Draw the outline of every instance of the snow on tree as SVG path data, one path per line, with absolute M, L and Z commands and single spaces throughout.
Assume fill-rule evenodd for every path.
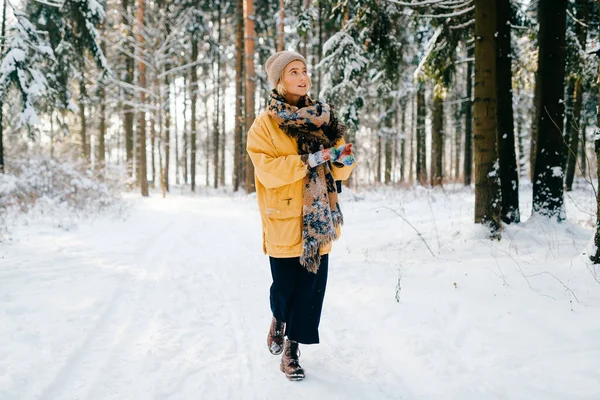
M 42 98 L 49 89 L 47 80 L 45 76 L 45 69 L 55 63 L 54 53 L 42 35 L 38 34 L 35 27 L 22 12 L 15 12 L 16 22 L 9 32 L 9 40 L 5 55 L 0 66 L 0 100 L 3 102 L 11 87 L 16 88 L 22 99 L 22 108 L 19 121 L 22 126 L 30 126 L 39 123 L 37 108 Z

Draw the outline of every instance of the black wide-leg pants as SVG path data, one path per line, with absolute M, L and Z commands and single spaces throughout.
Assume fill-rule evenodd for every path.
M 319 337 L 318 330 L 327 281 L 328 269 L 328 255 L 322 255 L 320 265 L 317 274 L 308 271 L 299 263 L 299 257 L 293 258 L 270 258 L 271 271 L 273 280 L 270 290 L 270 303 L 273 316 L 278 320 L 286 323 L 285 333 L 289 339 L 304 344 L 314 344 L 319 343 Z

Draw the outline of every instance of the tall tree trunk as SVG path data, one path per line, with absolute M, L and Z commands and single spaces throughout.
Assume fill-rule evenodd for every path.
M 408 107 L 408 101 L 404 101 L 403 105 L 401 109 L 401 124 L 400 133 L 401 137 L 400 142 L 400 177 L 401 181 L 406 182 L 405 170 L 406 156 L 406 132 L 407 134 L 406 125 L 406 115 Z
M 169 191 L 170 152 L 171 140 L 171 126 L 172 122 L 171 113 L 170 81 L 169 76 L 167 73 L 165 76 L 164 85 L 166 89 L 165 99 L 163 103 L 163 108 L 165 116 L 165 126 L 164 149 L 164 155 L 163 182 L 165 191 Z M 177 154 L 175 158 L 177 161 Z M 176 131 L 175 134 L 176 137 Z
M 97 160 L 97 164 L 98 168 L 103 168 L 105 164 L 106 148 L 105 140 L 107 128 L 106 123 L 106 97 L 105 82 L 101 80 L 100 85 L 99 94 L 100 108 L 98 141 Z M 106 50 L 104 42 L 102 45 L 104 54 Z
M 375 179 L 377 183 L 381 183 L 382 171 L 381 164 L 382 166 L 382 141 L 381 132 L 378 132 L 376 139 L 376 147 L 377 151 L 376 158 L 376 179 Z
M 454 148 L 455 146 L 454 161 L 454 167 L 455 165 L 454 174 L 454 179 L 457 183 L 460 178 L 460 166 L 461 154 L 462 132 L 462 122 L 463 114 L 462 109 L 463 107 L 461 103 L 455 105 L 454 111 L 455 131 L 455 141 Z
M 255 27 L 255 18 L 253 0 L 244 0 L 245 39 L 246 75 L 246 94 L 245 98 L 246 108 L 246 116 L 245 131 L 248 131 L 255 118 L 255 100 L 254 102 L 255 90 L 254 49 Z M 246 189 L 249 194 L 255 191 L 254 168 L 248 154 L 246 154 Z
M 226 108 L 224 104 L 221 108 L 222 113 L 221 118 L 222 123 L 221 123 L 220 148 L 220 165 L 219 172 L 220 170 L 219 178 L 219 182 L 221 186 L 225 186 L 225 159 L 226 137 L 225 125 L 226 113 Z M 222 89 L 222 98 L 224 99 L 225 96 L 224 89 Z
M 501 210 L 501 220 L 506 223 L 520 223 L 519 197 L 518 189 L 519 181 L 515 148 L 515 144 L 512 91 L 511 32 L 510 18 L 511 12 L 511 0 L 497 0 L 497 41 L 496 52 L 497 74 L 496 78 L 497 102 L 497 137 L 502 201 Z
M 204 104 L 205 115 L 206 129 L 206 134 L 204 150 L 205 154 L 205 186 L 210 188 L 210 165 L 211 143 L 211 132 L 209 120 L 208 101 L 208 88 L 207 81 L 208 80 L 204 79 L 204 88 L 205 96 L 203 96 Z
M 4 156 L 3 133 L 3 100 L 0 100 L 0 172 L 2 175 L 5 171 L 4 162 Z M 6 10 L 7 0 L 3 0 L 2 21 L 1 27 L 0 46 L 0 55 L 4 55 L 5 38 L 6 30 Z
M 142 111 L 140 112 L 139 123 L 139 177 L 142 196 L 149 196 L 147 174 L 146 145 L 146 129 L 145 112 L 143 107 L 145 107 L 146 71 L 146 64 L 142 61 L 138 61 L 139 81 L 139 85 L 142 90 L 140 92 L 140 103 L 142 107 Z M 137 43 L 142 52 L 145 48 L 144 37 L 141 32 L 142 32 L 144 24 L 144 0 L 138 0 L 138 34 Z
M 163 87 L 160 86 L 160 82 L 157 76 L 155 75 L 154 83 L 155 91 L 158 95 L 158 99 L 156 104 L 153 121 L 154 119 L 153 136 L 158 139 L 155 145 L 155 149 L 158 153 L 158 176 L 159 186 L 164 199 L 166 196 L 165 173 L 162 158 L 162 153 L 161 149 L 164 142 L 163 130 L 164 120 L 163 114 L 164 110 L 164 102 Z M 156 171 L 154 170 L 153 173 L 153 185 L 155 185 L 155 179 L 154 175 Z M 155 168 L 153 160 L 153 170 Z M 153 151 L 153 159 L 154 157 L 154 150 Z
M 183 134 L 182 132 L 183 140 L 183 155 L 182 153 L 183 170 L 184 184 L 188 184 L 189 171 L 188 166 L 189 162 L 188 158 L 189 150 L 189 133 L 187 116 L 188 112 L 188 94 L 191 98 L 191 92 L 193 89 L 190 83 L 192 81 L 184 76 L 184 84 L 183 88 L 184 98 L 183 107 L 184 105 L 183 116 Z M 194 68 L 190 68 L 190 77 L 191 75 L 191 70 Z
M 598 68 L 598 73 L 597 86 L 599 102 L 597 109 L 597 118 L 596 133 L 594 136 L 594 143 L 597 165 L 597 188 L 600 188 L 600 116 L 600 62 Z M 594 264 L 600 264 L 600 190 L 596 190 L 597 204 L 597 209 L 595 231 L 594 241 L 595 247 L 595 253 L 590 257 Z M 599 10 L 600 8 L 600 0 L 598 0 Z M 599 40 L 600 38 L 600 30 L 599 32 Z M 583 135 L 585 138 L 585 130 Z
M 130 104 L 126 104 L 125 107 L 124 119 L 125 141 L 125 147 L 127 170 L 129 176 L 133 176 L 134 158 L 133 159 L 134 149 L 134 109 Z M 124 82 L 130 86 L 134 86 L 134 72 L 135 62 L 133 56 L 125 55 L 125 73 Z M 123 26 L 128 27 L 128 36 L 133 36 L 132 27 L 129 18 L 129 0 L 122 0 L 123 13 L 122 18 L 122 22 Z M 126 54 L 134 54 L 135 50 L 133 44 L 128 44 Z M 131 103 L 134 97 L 125 90 L 125 98 Z
M 175 141 L 175 182 L 178 186 L 180 183 L 180 166 L 181 160 L 179 151 L 178 126 L 178 121 L 177 98 L 177 89 L 176 91 L 177 86 L 175 80 L 173 83 L 174 94 L 173 109 L 174 129 L 173 134 Z M 185 120 L 185 114 L 184 117 Z
M 583 86 L 580 78 L 577 78 L 575 84 L 574 100 L 572 124 L 567 125 L 566 129 L 570 130 L 570 141 L 568 149 L 567 160 L 566 183 L 566 191 L 572 191 L 572 187 L 577 161 L 577 156 L 579 144 L 579 133 L 581 126 L 581 113 L 583 93 Z
M 227 137 L 225 134 L 225 117 L 226 119 L 225 110 L 228 108 L 223 105 L 221 108 L 221 121 L 223 121 L 221 124 L 221 155 L 219 159 L 221 161 L 221 165 L 219 168 L 220 173 L 219 176 L 219 183 L 221 186 L 225 186 L 225 147 L 227 144 Z M 223 88 L 222 93 L 222 97 L 225 99 L 225 91 Z M 226 101 L 224 99 L 223 103 Z
M 416 173 L 419 184 L 425 185 L 427 181 L 426 154 L 426 128 L 425 124 L 426 116 L 425 93 L 425 84 L 420 81 L 417 93 L 417 99 L 416 144 Z
M 279 20 L 278 23 L 278 48 L 277 46 L 278 51 L 283 51 L 284 49 L 284 19 L 285 15 L 284 8 L 284 0 L 280 0 Z
M 221 1 L 217 7 L 217 38 L 216 67 L 215 99 L 215 108 L 213 124 L 213 157 L 214 178 L 213 183 L 214 188 L 218 187 L 219 180 L 220 154 L 220 107 L 221 109 L 220 100 L 220 89 L 221 81 L 220 83 L 221 69 L 221 53 L 219 48 L 221 41 L 222 32 L 221 17 Z
M 465 122 L 465 136 L 464 159 L 464 164 L 463 168 L 464 174 L 464 182 L 465 186 L 470 186 L 472 178 L 473 154 L 473 73 L 473 61 L 469 61 L 467 64 L 466 91 L 466 100 L 463 104 L 464 108 Z M 468 48 L 467 57 L 469 58 L 473 58 L 475 54 L 475 47 Z
M 565 123 L 563 135 L 563 141 L 564 147 L 562 165 L 562 169 L 566 171 L 567 164 L 569 151 L 571 144 L 571 132 L 570 128 L 574 123 L 573 117 L 573 113 L 575 93 L 575 77 L 566 77 L 565 81 L 566 85 L 565 106 Z
M 190 145 L 191 152 L 190 163 L 191 187 L 191 191 L 195 193 L 196 187 L 196 156 L 197 144 L 196 107 L 198 91 L 197 78 L 197 71 L 195 65 L 191 69 L 191 83 L 190 81 L 191 89 L 191 117 L 190 126 L 191 130 Z M 198 46 L 197 33 L 195 30 L 192 34 L 191 42 L 192 50 L 192 64 L 196 62 L 198 57 Z
M 385 138 L 385 171 L 384 180 L 387 185 L 391 182 L 392 172 L 392 155 L 393 157 L 392 151 L 394 139 L 387 135 Z
M 526 165 L 526 160 L 524 147 L 523 140 L 523 117 L 518 114 L 515 124 L 515 128 L 518 145 L 519 157 L 519 177 L 525 177 Z
M 236 0 L 237 11 L 236 12 L 236 78 L 236 96 L 235 109 L 236 107 L 234 134 L 234 156 L 233 183 L 234 191 L 238 191 L 240 186 L 243 168 L 244 150 L 242 145 L 243 141 L 244 126 L 243 103 L 244 55 L 244 47 L 243 43 L 244 29 L 243 4 L 243 0 Z
M 475 0 L 475 56 L 474 133 L 473 138 L 475 165 L 475 215 L 474 222 L 489 226 L 491 237 L 497 237 L 500 226 L 500 206 L 501 198 L 498 177 L 498 159 L 496 145 L 497 119 L 496 82 L 496 14 L 497 4 L 496 0 Z
M 581 138 L 581 147 L 580 151 L 581 167 L 582 174 L 587 177 L 588 175 L 587 165 L 588 163 L 586 148 L 587 144 L 586 127 L 588 122 L 584 115 L 582 119 Z
M 581 113 L 583 97 L 583 91 L 582 76 L 577 76 L 575 80 L 574 89 L 573 123 L 567 124 L 566 129 L 570 131 L 569 147 L 567 151 L 566 191 L 572 191 L 572 187 L 577 161 L 577 156 L 579 144 L 579 133 L 581 126 Z M 578 0 L 576 4 L 578 13 L 577 17 L 584 23 L 588 21 L 589 11 L 587 0 Z M 585 51 L 587 37 L 587 27 L 577 22 L 575 30 L 579 45 Z
M 156 121 L 157 115 L 156 111 L 151 114 L 150 126 L 151 144 L 151 187 L 154 188 L 156 184 L 156 159 L 155 155 L 156 147 Z M 161 102 L 158 102 L 159 107 Z
M 320 69 L 314 67 L 319 64 L 323 55 L 323 27 L 325 15 L 324 6 L 322 2 L 318 0 L 317 5 L 318 9 L 317 32 L 318 37 L 316 49 L 316 53 L 314 58 L 313 67 L 313 71 L 317 70 L 316 77 L 315 87 L 316 89 L 316 96 L 317 98 L 321 91 L 321 80 L 322 74 Z
M 567 0 L 555 0 L 551 6 L 549 2 L 540 1 L 538 6 L 539 34 L 539 52 L 538 69 L 540 89 L 539 117 L 537 122 L 538 137 L 533 184 L 533 213 L 551 218 L 555 216 L 559 222 L 565 218 L 564 209 L 563 179 L 564 173 L 562 167 L 564 148 L 563 142 L 564 94 L 566 13 Z
M 534 95 L 533 102 L 533 117 L 531 125 L 530 152 L 530 178 L 532 182 L 534 179 L 534 174 L 537 150 L 538 134 L 538 121 L 540 113 L 540 80 L 539 67 L 537 72 L 536 70 L 535 77 Z M 539 42 L 539 36 L 538 38 L 538 44 Z
M 90 154 L 88 150 L 87 125 L 86 117 L 85 113 L 86 109 L 86 91 L 84 79 L 85 79 L 84 75 L 82 70 L 82 75 L 79 84 L 80 91 L 79 106 L 80 128 L 81 154 L 85 162 L 89 164 L 90 160 Z
M 444 144 L 444 116 L 443 95 L 440 90 L 444 90 L 436 85 L 437 86 L 433 90 L 432 136 L 431 157 L 431 186 L 441 186 L 443 178 L 443 155 L 442 151 Z
M 408 183 L 412 186 L 415 180 L 415 170 L 414 172 L 415 164 L 415 157 L 416 159 L 415 150 L 415 142 L 417 127 L 417 114 L 416 107 L 418 95 L 418 92 L 416 92 L 411 101 L 411 127 L 410 131 L 411 133 L 410 144 L 409 167 L 409 176 Z

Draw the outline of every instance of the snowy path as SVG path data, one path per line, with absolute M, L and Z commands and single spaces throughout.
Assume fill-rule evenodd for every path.
M 319 346 L 303 346 L 301 360 L 308 378 L 300 383 L 287 382 L 278 368 L 279 357 L 269 355 L 264 341 L 269 321 L 268 288 L 271 280 L 267 260 L 260 250 L 260 221 L 254 200 L 247 198 L 173 196 L 165 200 L 156 196 L 136 203 L 127 221 L 100 219 L 67 233 L 47 227 L 22 228 L 15 244 L 0 244 L 0 399 L 94 400 L 125 399 L 473 399 L 599 399 L 600 391 L 600 286 L 577 256 L 587 244 L 592 231 L 570 224 L 558 228 L 533 222 L 506 231 L 504 241 L 492 244 L 480 238 L 470 222 L 470 194 L 430 195 L 425 203 L 417 192 L 399 199 L 375 198 L 345 204 L 346 224 L 343 238 L 334 247 Z M 421 231 L 437 257 L 432 257 L 415 233 L 385 208 L 388 204 L 404 214 Z M 394 300 L 398 271 L 402 274 L 400 304 Z

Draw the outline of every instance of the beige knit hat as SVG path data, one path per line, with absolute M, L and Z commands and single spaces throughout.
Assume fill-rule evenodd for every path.
M 300 61 L 307 65 L 306 59 L 300 54 L 296 52 L 292 51 L 281 51 L 270 56 L 265 65 L 265 69 L 267 73 L 269 81 L 273 87 L 271 88 L 276 88 L 277 85 L 285 67 L 293 61 L 299 60 Z

